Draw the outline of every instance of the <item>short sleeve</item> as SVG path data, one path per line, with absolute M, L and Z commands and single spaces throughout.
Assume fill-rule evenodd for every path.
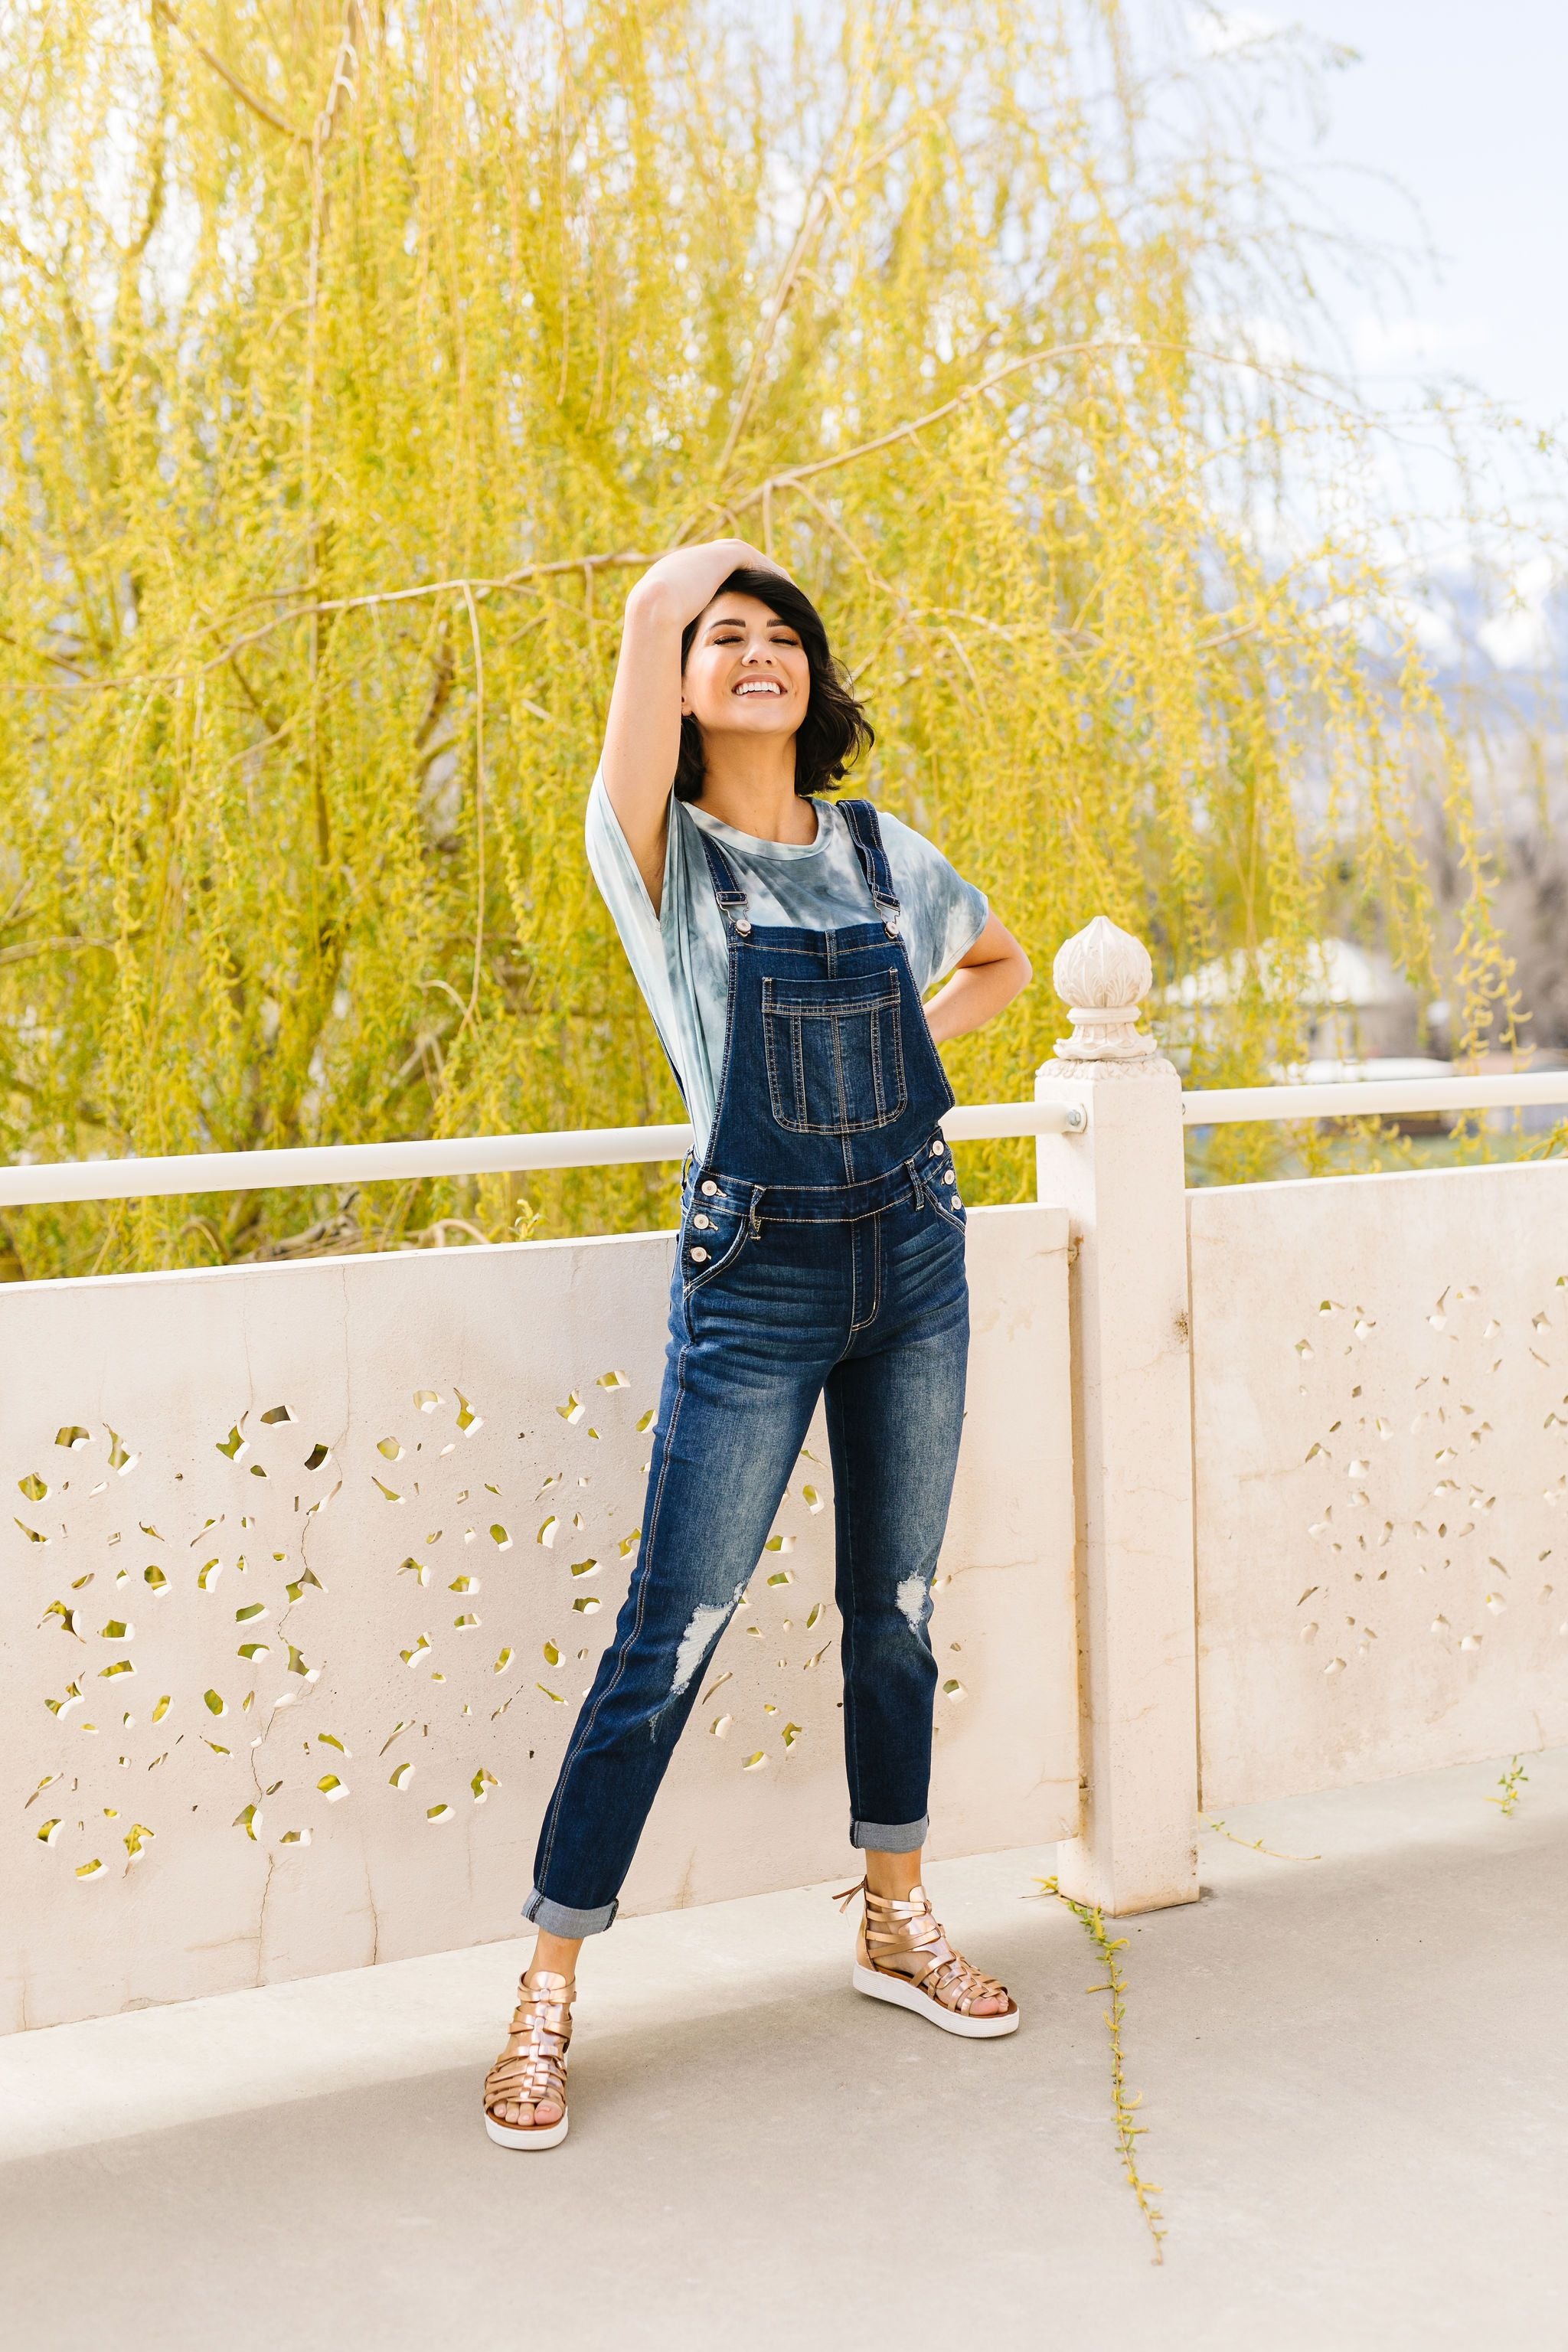
M 678 861 L 668 850 L 662 918 L 654 908 L 645 882 L 605 789 L 601 773 L 595 773 L 584 822 L 588 863 L 668 1054 L 678 1069 L 683 1042 L 671 987 L 666 937 L 678 929 L 682 912 Z M 676 828 L 669 827 L 672 845 Z
M 889 814 L 879 813 L 880 828 L 904 917 L 904 933 L 916 985 L 922 995 L 949 973 L 976 942 L 989 919 L 989 903 L 984 892 L 963 877 L 932 842 Z

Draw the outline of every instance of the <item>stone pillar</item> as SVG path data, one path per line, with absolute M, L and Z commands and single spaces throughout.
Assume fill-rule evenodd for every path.
M 1086 1131 L 1037 1139 L 1038 1199 L 1068 1207 L 1072 1238 L 1071 1297 L 1083 1828 L 1058 1849 L 1063 1891 L 1120 1916 L 1196 1900 L 1197 1752 L 1191 1382 L 1181 1086 L 1177 1072 L 1137 1026 L 1139 1005 L 1153 980 L 1150 957 L 1141 942 L 1100 916 L 1061 948 L 1052 971 L 1074 1027 L 1037 1076 L 1037 1097 L 1084 1107 Z

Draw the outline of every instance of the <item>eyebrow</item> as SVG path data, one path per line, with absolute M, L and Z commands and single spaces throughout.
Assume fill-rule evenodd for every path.
M 732 627 L 742 629 L 747 625 L 740 616 L 721 616 L 708 624 L 708 632 L 723 627 Z M 768 624 L 769 628 L 783 628 L 795 636 L 799 634 L 795 625 L 779 616 L 771 615 Z

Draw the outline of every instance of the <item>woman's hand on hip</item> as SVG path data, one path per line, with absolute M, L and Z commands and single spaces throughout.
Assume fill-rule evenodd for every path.
M 924 1004 L 932 1041 L 938 1045 L 978 1028 L 995 1016 L 1032 979 L 1032 965 L 1024 949 L 994 915 L 991 915 L 975 943 L 962 959 L 943 987 Z

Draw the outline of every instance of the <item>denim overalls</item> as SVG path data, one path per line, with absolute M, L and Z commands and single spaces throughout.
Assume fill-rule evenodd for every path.
M 579 1715 L 543 1821 L 525 1916 L 553 1934 L 580 1937 L 607 1928 L 647 1813 L 719 1639 L 746 1590 L 796 1463 L 819 1395 L 824 1395 L 836 1486 L 837 1559 L 851 1843 L 904 1852 L 924 1843 L 936 1665 L 926 1628 L 931 1580 L 945 1528 L 962 1423 L 969 1328 L 962 1201 L 938 1120 L 953 1102 L 899 935 L 899 909 L 873 805 L 842 802 L 876 919 L 827 931 L 752 926 L 734 871 L 710 835 L 701 836 L 729 942 L 728 1018 L 719 1101 L 702 1163 L 686 1168 L 666 1370 L 649 1469 L 640 1553 L 616 1629 Z

